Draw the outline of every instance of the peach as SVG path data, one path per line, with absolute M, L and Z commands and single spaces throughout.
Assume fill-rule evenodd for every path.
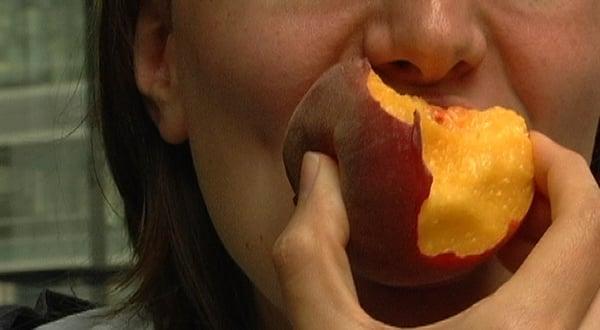
M 297 192 L 302 156 L 308 150 L 323 152 L 336 159 L 339 168 L 342 193 L 350 225 L 350 238 L 347 249 L 354 272 L 382 284 L 397 286 L 429 285 L 452 280 L 470 271 L 491 257 L 497 249 L 511 237 L 528 211 L 534 194 L 532 149 L 525 120 L 513 111 L 498 106 L 481 111 L 459 107 L 442 108 L 428 104 L 421 98 L 398 94 L 384 83 L 372 70 L 367 61 L 363 60 L 335 65 L 312 86 L 296 109 L 289 123 L 283 153 L 288 179 Z

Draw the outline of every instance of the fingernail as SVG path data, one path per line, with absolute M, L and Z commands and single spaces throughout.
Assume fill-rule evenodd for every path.
M 320 166 L 320 158 L 318 154 L 314 152 L 308 152 L 304 153 L 301 172 L 299 185 L 298 200 L 299 201 L 305 200 L 310 194 L 313 188 Z

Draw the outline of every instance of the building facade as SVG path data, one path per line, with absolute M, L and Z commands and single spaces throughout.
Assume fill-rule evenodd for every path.
M 129 261 L 129 252 L 126 242 L 118 203 L 99 151 L 92 153 L 85 115 L 88 103 L 85 60 L 89 0 L 1 0 L 0 5 L 0 304 L 13 303 L 31 305 L 41 289 L 46 287 L 100 302 L 105 302 L 107 298 L 106 279 L 112 274 L 126 267 Z

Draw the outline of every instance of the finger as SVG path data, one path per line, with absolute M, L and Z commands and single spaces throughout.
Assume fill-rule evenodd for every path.
M 600 290 L 597 294 L 580 327 L 580 330 L 595 330 L 600 329 Z
M 526 259 L 534 248 L 535 244 L 531 242 L 518 237 L 515 237 L 503 247 L 498 252 L 498 258 L 502 265 L 511 272 L 515 273 Z
M 551 210 L 550 204 L 547 198 L 540 193 L 536 193 L 529 211 L 524 220 L 521 228 L 518 233 L 520 238 L 531 243 L 537 243 L 545 233 L 552 223 Z
M 588 192 L 594 188 L 598 189 L 598 184 L 594 178 L 585 159 L 580 155 L 557 144 L 549 138 L 540 133 L 532 132 L 531 137 L 534 147 L 535 180 L 537 189 L 551 201 L 551 206 L 552 214 L 559 213 L 564 213 L 579 207 L 572 202 L 574 197 L 579 196 Z
M 359 305 L 348 259 L 345 250 L 349 235 L 349 226 L 339 186 L 337 167 L 333 160 L 324 155 L 309 152 L 304 156 L 300 182 L 300 191 L 298 195 L 298 206 L 287 227 L 275 243 L 273 251 L 274 262 L 290 320 L 296 329 L 352 329 L 369 318 Z
M 512 279 L 497 292 L 494 299 L 504 299 L 507 305 L 532 314 L 539 319 L 553 320 L 566 328 L 573 328 L 580 322 L 589 307 L 600 284 L 600 211 L 600 191 L 584 159 L 579 155 L 560 146 L 539 133 L 533 133 L 534 155 L 538 188 L 547 196 L 551 204 L 552 224 Z
M 547 230 L 551 223 L 550 205 L 547 199 L 539 193 L 536 193 L 531 206 L 517 233 L 498 253 L 499 259 L 505 267 L 514 274 L 527 257 L 535 245 Z

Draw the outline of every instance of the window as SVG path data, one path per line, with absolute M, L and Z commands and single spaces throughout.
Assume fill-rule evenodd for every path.
M 0 5 L 0 304 L 13 303 L 32 306 L 41 289 L 47 287 L 101 303 L 107 300 L 105 280 L 128 265 L 129 255 L 121 219 L 113 210 L 118 203 L 107 204 L 95 178 L 100 179 L 106 195 L 114 196 L 104 166 L 92 157 L 89 148 L 88 131 L 83 120 L 87 104 L 85 69 L 86 0 L 1 0 Z

